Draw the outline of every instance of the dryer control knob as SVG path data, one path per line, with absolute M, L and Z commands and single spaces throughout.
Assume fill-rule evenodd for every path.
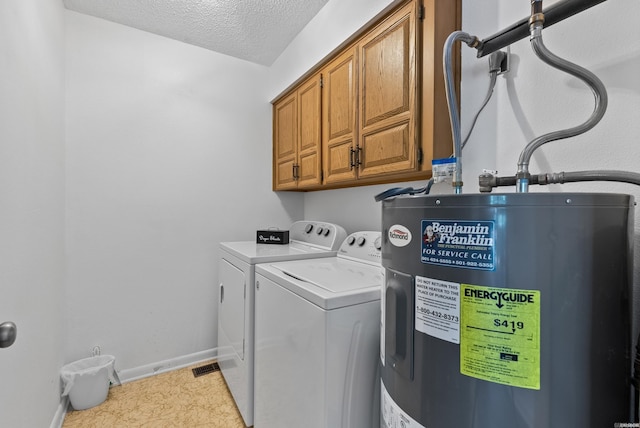
M 358 246 L 362 246 L 364 245 L 366 241 L 365 237 L 359 237 L 357 241 Z
M 351 246 L 352 245 L 355 243 L 355 238 L 354 236 L 350 236 L 347 241 L 347 244 Z
M 330 233 L 330 228 L 326 228 L 324 231 L 324 236 L 328 236 Z
M 317 232 L 318 235 L 321 235 L 324 231 L 325 230 L 321 227 L 318 227 Z
M 305 226 L 305 231 L 307 234 L 312 232 L 311 231 L 313 230 L 313 225 L 311 224 L 307 224 L 306 228 Z

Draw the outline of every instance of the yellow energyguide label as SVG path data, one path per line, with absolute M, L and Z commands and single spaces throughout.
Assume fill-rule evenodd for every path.
M 460 304 L 461 323 L 460 328 L 460 370 L 462 374 L 496 383 L 512 386 L 540 390 L 540 291 L 489 287 L 461 283 Z

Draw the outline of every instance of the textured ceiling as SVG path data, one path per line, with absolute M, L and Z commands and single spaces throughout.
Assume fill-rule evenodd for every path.
M 318 12 L 329 0 L 72 0 L 64 0 L 65 7 L 68 9 L 178 40 L 262 65 L 271 65 L 296 35 Z

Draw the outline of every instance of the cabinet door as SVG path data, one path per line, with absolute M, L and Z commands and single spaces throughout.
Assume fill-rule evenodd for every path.
M 411 2 L 382 23 L 364 38 L 358 46 L 360 62 L 359 95 L 359 111 L 360 121 L 359 174 L 361 178 L 413 170 L 417 169 L 415 117 L 417 113 L 416 56 L 415 2 Z
M 321 85 L 320 74 L 307 81 L 298 91 L 298 121 L 299 129 L 297 150 L 298 154 L 297 164 L 298 188 L 320 185 L 321 181 Z
M 273 186 L 274 190 L 280 190 L 296 188 L 297 184 L 294 177 L 294 165 L 296 161 L 296 155 L 298 140 L 297 95 L 294 93 L 289 96 L 281 100 L 274 105 L 274 146 L 273 144 L 274 179 Z
M 355 48 L 350 48 L 324 68 L 323 73 L 324 86 L 323 91 L 323 159 L 324 179 L 325 183 L 333 183 L 354 180 L 356 176 L 356 169 L 354 163 L 354 152 L 356 144 L 356 137 L 357 80 L 357 61 Z

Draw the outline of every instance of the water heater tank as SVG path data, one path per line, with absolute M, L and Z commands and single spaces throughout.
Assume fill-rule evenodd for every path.
M 620 194 L 557 193 L 519 193 L 422 196 L 402 196 L 382 202 L 383 239 L 382 260 L 386 274 L 382 321 L 381 360 L 382 364 L 381 425 L 386 428 L 520 428 L 613 427 L 615 422 L 630 422 L 632 244 L 633 240 L 633 197 Z

